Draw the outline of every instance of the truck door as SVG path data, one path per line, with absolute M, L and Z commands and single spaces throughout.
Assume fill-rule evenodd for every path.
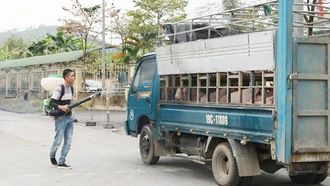
M 329 114 L 330 104 L 329 100 L 330 80 L 329 71 L 330 73 L 329 56 L 329 45 L 328 40 L 314 39 L 297 39 L 295 42 L 295 56 L 293 68 L 293 73 L 290 78 L 293 82 L 293 149 L 294 153 L 321 153 L 330 152 L 330 121 Z
M 144 115 L 149 116 L 152 112 L 152 108 L 153 96 L 152 92 L 153 86 L 153 81 L 155 70 L 156 62 L 156 58 L 147 58 L 147 59 L 140 61 L 135 73 L 130 89 L 128 96 L 127 112 L 128 130 L 132 133 L 136 133 L 137 127 L 136 129 L 137 122 L 140 116 Z

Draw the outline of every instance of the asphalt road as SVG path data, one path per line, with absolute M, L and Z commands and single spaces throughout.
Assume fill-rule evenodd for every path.
M 115 129 L 119 131 L 116 132 L 123 133 L 124 133 L 124 123 L 126 116 L 126 111 L 110 111 L 109 113 L 106 111 L 74 111 L 74 116 L 72 117 L 77 120 L 76 124 L 82 126 L 86 126 L 86 122 L 90 122 L 91 121 L 96 122 L 96 127 L 93 128 L 103 128 L 105 124 L 110 124 L 114 125 Z M 108 119 L 108 115 L 109 117 L 109 122 Z
M 125 112 L 112 112 L 112 120 L 115 125 L 115 129 L 104 129 L 102 123 L 104 119 L 96 115 L 103 116 L 102 112 L 79 112 L 75 116 L 78 120 L 75 126 L 72 146 L 67 158 L 67 162 L 74 168 L 70 170 L 61 170 L 51 165 L 49 160 L 48 155 L 54 134 L 54 127 L 53 120 L 49 117 L 36 114 L 17 114 L 0 111 L 0 186 L 58 186 L 155 186 L 198 186 L 202 185 L 209 186 L 213 186 L 217 185 L 213 179 L 210 162 L 205 165 L 198 164 L 186 159 L 167 157 L 161 157 L 159 163 L 153 166 L 145 165 L 141 161 L 138 148 L 138 140 L 125 135 L 122 130 L 122 121 L 125 117 Z M 252 181 L 251 186 L 296 186 L 290 180 L 283 169 L 274 174 L 263 173 Z M 94 113 L 97 126 L 93 127 L 88 127 L 84 125 L 84 121 L 90 113 Z M 322 185 L 330 186 L 330 177 Z

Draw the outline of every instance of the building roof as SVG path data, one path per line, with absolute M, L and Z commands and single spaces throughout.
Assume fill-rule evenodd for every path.
M 80 50 L 78 51 L 66 52 L 62 53 L 47 55 L 32 57 L 20 59 L 11 60 L 0 62 L 0 69 L 13 68 L 29 66 L 47 64 L 53 63 L 57 63 L 70 62 L 75 61 L 83 57 L 83 52 L 84 51 Z M 95 50 L 99 50 L 101 48 L 96 48 L 94 49 L 88 50 L 87 53 L 91 52 Z

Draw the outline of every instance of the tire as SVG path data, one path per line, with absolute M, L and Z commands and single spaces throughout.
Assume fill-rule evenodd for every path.
M 330 164 L 326 163 L 323 165 L 326 169 L 325 173 L 319 174 L 312 174 L 314 173 L 299 175 L 290 176 L 290 178 L 293 182 L 301 184 L 318 184 L 324 181 L 328 176 L 328 169 L 329 165 Z
M 318 175 L 316 174 L 305 174 L 301 175 L 294 175 L 290 176 L 290 178 L 294 183 L 303 184 L 313 184 L 316 179 Z
M 322 183 L 328 176 L 328 174 L 326 173 L 322 174 L 318 174 L 316 178 L 313 183 L 316 184 Z
M 300 175 L 290 176 L 290 178 L 294 183 L 303 184 L 318 184 L 324 181 L 328 176 L 328 174 L 326 173 L 322 174 L 314 174 Z
M 159 156 L 155 156 L 154 149 L 154 140 L 152 132 L 151 127 L 150 125 L 145 125 L 141 131 L 139 141 L 140 153 L 142 160 L 145 164 L 155 164 L 158 162 L 159 158 Z
M 327 161 L 324 165 L 326 171 L 324 171 L 326 172 L 322 174 L 318 174 L 316 178 L 313 183 L 316 184 L 322 183 L 328 176 L 328 172 L 329 164 Z
M 236 159 L 234 158 L 233 153 L 231 147 L 229 143 L 225 142 L 226 143 L 222 143 L 218 144 L 214 151 L 212 158 L 212 169 L 213 175 L 217 183 L 222 186 L 239 186 L 241 179 L 239 176 L 238 171 Z

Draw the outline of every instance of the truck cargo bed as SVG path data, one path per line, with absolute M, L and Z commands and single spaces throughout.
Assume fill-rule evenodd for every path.
M 248 141 L 262 143 L 268 143 L 274 139 L 274 108 L 257 107 L 227 106 L 195 104 L 186 104 L 164 103 L 160 103 L 159 108 L 160 128 L 169 131 L 177 131 L 210 136 L 219 137 L 228 137 L 239 140 L 248 139 Z

